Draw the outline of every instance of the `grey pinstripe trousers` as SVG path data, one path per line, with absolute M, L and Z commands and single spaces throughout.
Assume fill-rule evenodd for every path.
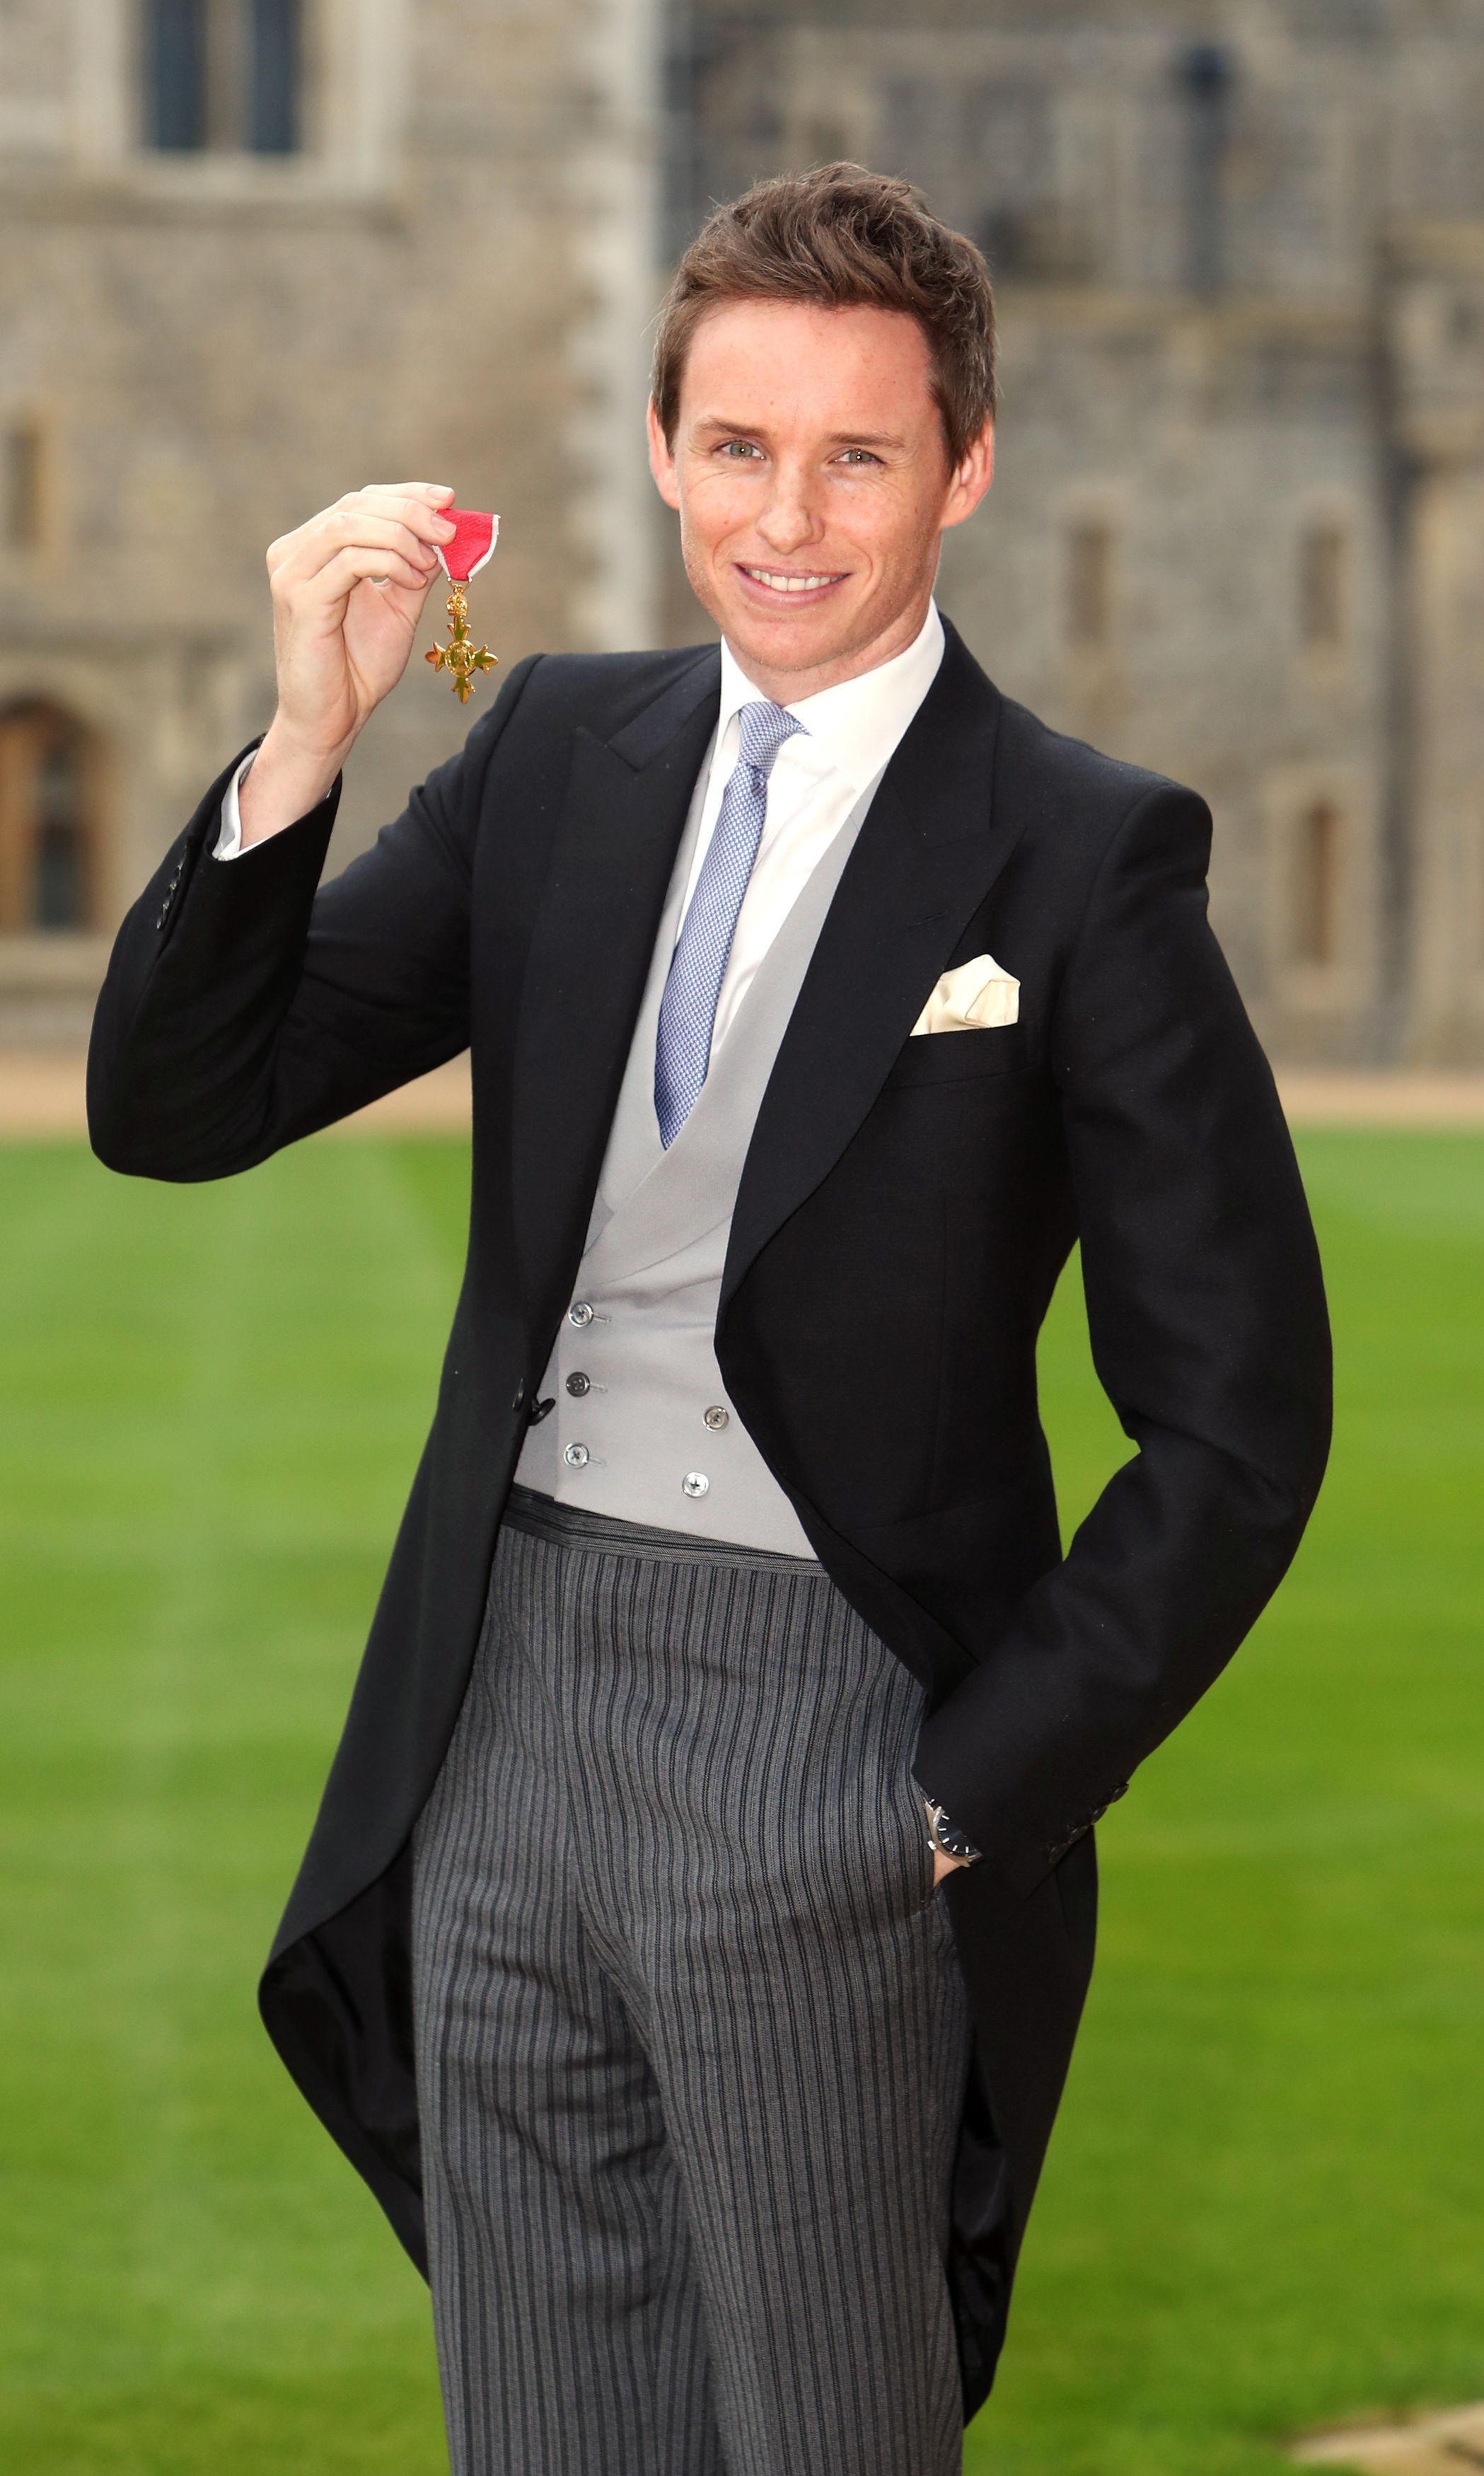
M 910 1775 L 921 1690 L 816 1566 L 575 1513 L 518 1490 L 498 1545 L 484 1632 L 458 1728 L 414 1841 L 414 2004 L 435 2329 L 454 2476 L 952 2476 L 961 2464 L 961 2394 L 944 2270 L 951 2168 L 971 2038 L 966 2000 Z

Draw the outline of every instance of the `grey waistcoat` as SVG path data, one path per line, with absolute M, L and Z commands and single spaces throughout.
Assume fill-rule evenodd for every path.
M 871 783 L 815 868 L 771 945 L 712 1061 L 697 1103 L 667 1153 L 661 1146 L 654 1102 L 654 1065 L 658 1015 L 701 816 L 704 767 L 674 872 L 608 1141 L 576 1293 L 540 1388 L 556 1406 L 528 1434 L 516 1473 L 518 1483 L 568 1503 L 638 1523 L 808 1558 L 814 1554 L 796 1515 L 728 1400 L 714 1352 L 714 1331 L 733 1207 L 756 1114 L 830 902 L 877 785 Z

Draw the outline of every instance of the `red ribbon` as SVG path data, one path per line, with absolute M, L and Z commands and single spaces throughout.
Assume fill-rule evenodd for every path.
M 438 556 L 451 583 L 467 583 L 490 558 L 498 537 L 499 518 L 497 514 L 450 507 L 442 510 L 443 517 L 455 527 L 454 538 L 438 547 Z

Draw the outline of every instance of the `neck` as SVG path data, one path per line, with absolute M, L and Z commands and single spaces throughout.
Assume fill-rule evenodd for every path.
M 780 706 L 790 706 L 879 668 L 914 644 L 926 622 L 932 592 L 929 584 L 919 600 L 879 634 L 864 644 L 811 666 L 782 670 L 758 659 L 728 637 L 729 649 L 746 679 L 760 694 Z

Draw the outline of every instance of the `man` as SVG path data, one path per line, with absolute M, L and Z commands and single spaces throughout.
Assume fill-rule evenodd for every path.
M 320 1817 L 262 1985 L 264 2018 L 289 2067 L 431 2276 L 454 2468 L 547 2476 L 947 2476 L 993 2374 L 1019 2245 L 1092 1966 L 1095 1820 L 1227 1660 L 1288 1565 L 1327 1449 L 1328 1336 L 1311 1228 L 1273 1083 L 1205 921 L 1209 816 L 1196 796 L 1057 737 L 998 694 L 932 607 L 940 535 L 971 515 L 992 475 L 993 313 L 983 262 L 903 185 L 836 165 L 719 210 L 683 260 L 659 320 L 650 428 L 654 470 L 722 651 L 530 660 L 372 852 L 316 893 L 343 761 L 410 651 L 452 493 L 424 485 L 359 491 L 272 548 L 280 705 L 266 738 L 217 780 L 121 932 L 97 1017 L 89 1093 L 94 1145 L 118 1169 L 181 1179 L 231 1173 L 469 1047 L 474 1085 L 472 1242 L 439 1400 Z M 1036 1333 L 1076 1236 L 1099 1373 L 1136 1448 L 1062 1556 L 1035 1388 Z

